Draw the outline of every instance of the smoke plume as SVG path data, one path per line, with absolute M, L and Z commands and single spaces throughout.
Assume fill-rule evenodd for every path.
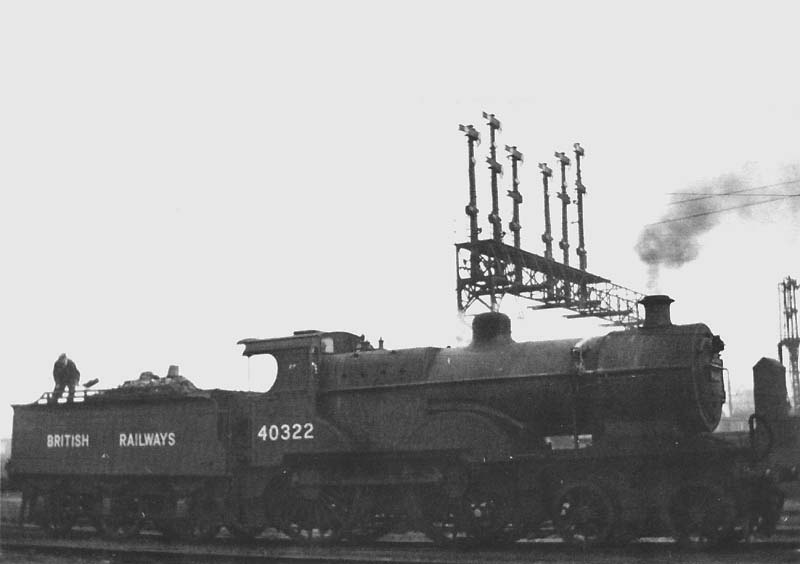
M 772 197 L 776 201 L 781 199 L 788 200 L 792 212 L 796 211 L 799 198 L 780 198 L 788 192 L 797 192 L 797 178 L 782 183 L 754 187 L 751 179 L 744 175 L 726 174 L 705 184 L 686 189 L 676 195 L 658 222 L 645 226 L 638 239 L 635 248 L 640 258 L 649 268 L 648 290 L 656 290 L 660 267 L 678 268 L 698 257 L 701 246 L 699 238 L 731 215 L 717 212 L 735 210 L 739 217 L 745 219 L 768 214 L 775 214 L 775 205 L 760 205 Z M 797 172 L 797 167 L 788 167 L 783 172 Z M 719 197 L 725 194 L 732 197 Z

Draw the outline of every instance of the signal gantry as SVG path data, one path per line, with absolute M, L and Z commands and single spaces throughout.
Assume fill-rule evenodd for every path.
M 491 237 L 481 239 L 478 218 L 475 148 L 480 142 L 480 132 L 472 125 L 459 125 L 459 130 L 467 137 L 468 153 L 469 201 L 465 209 L 470 224 L 468 241 L 456 244 L 457 298 L 459 311 L 465 312 L 477 302 L 496 312 L 504 295 L 511 295 L 540 302 L 530 309 L 563 308 L 575 312 L 566 317 L 601 317 L 616 325 L 635 326 L 641 323 L 637 304 L 645 295 L 613 283 L 607 279 L 588 272 L 584 234 L 584 198 L 586 193 L 581 166 L 586 151 L 578 142 L 573 145 L 576 170 L 575 186 L 577 198 L 573 201 L 568 191 L 567 169 L 572 166 L 572 159 L 563 152 L 554 152 L 560 172 L 561 189 L 557 196 L 561 201 L 561 238 L 558 245 L 562 252 L 562 263 L 554 260 L 549 185 L 553 172 L 547 163 L 538 163 L 542 179 L 545 229 L 541 239 L 544 244 L 544 257 L 522 248 L 520 210 L 525 197 L 520 189 L 519 168 L 525 160 L 517 145 L 505 145 L 512 171 L 511 188 L 507 192 L 513 206 L 512 219 L 508 226 L 513 236 L 513 245 L 505 244 L 498 198 L 498 179 L 504 169 L 497 159 L 497 133 L 503 129 L 497 115 L 484 112 L 483 116 L 489 129 L 489 155 L 485 160 L 490 172 L 492 207 L 488 220 L 491 226 Z M 578 268 L 570 266 L 569 221 L 569 207 L 577 203 L 578 225 Z

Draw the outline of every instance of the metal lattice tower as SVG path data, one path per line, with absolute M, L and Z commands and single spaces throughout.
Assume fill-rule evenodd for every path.
M 785 346 L 789 353 L 793 411 L 800 412 L 800 371 L 798 367 L 798 352 L 800 348 L 800 334 L 798 330 L 797 304 L 796 293 L 799 283 L 794 279 L 788 276 L 785 280 L 779 284 L 779 296 L 781 300 L 781 326 L 780 341 L 778 345 L 779 358 L 783 364 L 783 356 L 782 351 Z

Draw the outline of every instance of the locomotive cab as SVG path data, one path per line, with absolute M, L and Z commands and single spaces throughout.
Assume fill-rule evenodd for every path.
M 277 360 L 278 370 L 275 384 L 270 391 L 301 390 L 315 391 L 316 387 L 316 375 L 318 374 L 322 356 L 339 353 L 354 352 L 371 347 L 363 338 L 347 332 L 325 332 L 314 330 L 294 331 L 293 336 L 269 339 L 259 339 L 251 338 L 239 340 L 237 344 L 244 345 L 243 355 L 249 358 L 256 355 L 269 354 Z
M 266 354 L 273 356 L 277 360 L 278 369 L 275 382 L 271 389 L 255 398 L 250 405 L 247 431 L 250 448 L 249 463 L 254 467 L 275 467 L 299 456 L 323 453 L 336 453 L 350 450 L 351 439 L 319 409 L 318 400 L 320 377 L 325 371 L 326 358 L 343 353 L 357 354 L 359 350 L 372 348 L 364 338 L 347 332 L 326 332 L 307 330 L 295 332 L 292 336 L 270 339 L 244 339 L 237 343 L 244 345 L 243 355 L 247 357 Z

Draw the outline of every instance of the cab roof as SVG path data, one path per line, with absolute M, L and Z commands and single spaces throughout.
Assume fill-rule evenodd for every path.
M 265 339 L 253 338 L 245 338 L 236 343 L 244 346 L 243 356 L 249 356 L 261 354 L 267 354 L 292 349 L 307 348 L 318 346 L 323 339 L 332 339 L 333 345 L 333 350 L 325 350 L 321 352 L 354 352 L 360 343 L 366 343 L 363 336 L 341 331 L 329 332 L 314 330 L 295 331 L 292 336 Z

